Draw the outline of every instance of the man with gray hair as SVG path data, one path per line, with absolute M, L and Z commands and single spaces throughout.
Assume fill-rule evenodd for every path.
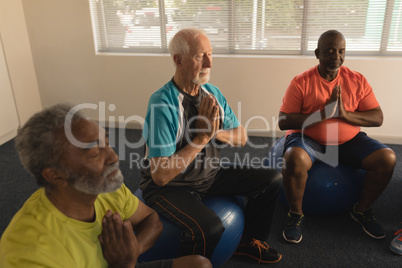
M 176 68 L 174 76 L 170 81 L 152 95 L 149 101 L 143 134 L 147 146 L 146 161 L 147 165 L 143 170 L 143 179 L 140 186 L 145 200 L 150 206 L 184 230 L 178 252 L 179 256 L 198 254 L 210 258 L 224 231 L 223 223 L 217 215 L 200 201 L 207 196 L 220 195 L 236 195 L 248 197 L 248 201 L 245 210 L 245 224 L 243 236 L 235 254 L 248 257 L 260 263 L 272 263 L 280 261 L 282 255 L 267 245 L 271 224 L 276 201 L 282 185 L 282 175 L 274 169 L 239 166 L 234 165 L 222 167 L 219 165 L 220 149 L 228 145 L 235 146 L 244 146 L 247 141 L 247 134 L 218 88 L 208 83 L 212 64 L 212 47 L 203 30 L 193 28 L 179 31 L 170 42 L 169 50 Z
M 16 147 L 23 165 L 36 179 L 40 187 L 26 202 L 13 218 L 2 236 L 0 243 L 0 267 L 138 267 L 196 267 L 211 268 L 211 262 L 202 256 L 193 256 L 171 260 L 166 260 L 137 264 L 137 257 L 152 247 L 162 231 L 162 225 L 156 212 L 137 199 L 123 183 L 123 177 L 119 167 L 118 157 L 109 144 L 107 133 L 96 123 L 86 118 L 71 105 L 59 104 L 35 114 L 19 131 L 15 141 Z

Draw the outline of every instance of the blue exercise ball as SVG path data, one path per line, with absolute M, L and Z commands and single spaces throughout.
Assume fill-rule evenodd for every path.
M 361 169 L 356 169 L 346 165 L 340 164 L 334 167 L 320 161 L 316 161 L 308 173 L 308 178 L 306 184 L 303 200 L 303 213 L 313 215 L 330 215 L 341 214 L 349 211 L 357 201 L 360 194 L 364 179 L 365 171 Z M 280 171 L 283 165 L 283 153 L 285 137 L 281 137 L 278 141 L 274 143 L 270 150 L 266 165 L 274 163 L 273 167 Z M 288 204 L 283 189 L 278 199 L 287 206 Z
M 243 232 L 245 223 L 243 210 L 244 206 L 243 199 L 235 196 L 211 196 L 206 198 L 202 201 L 206 206 L 215 212 L 220 218 L 225 228 L 221 238 L 214 251 L 211 260 L 213 267 L 218 267 L 230 259 L 240 242 Z M 166 218 L 160 214 L 160 219 L 163 225 L 163 232 L 153 247 L 138 258 L 138 262 L 146 262 L 155 260 L 175 258 L 181 240 L 182 230 Z M 134 193 L 140 200 L 144 202 L 141 190 L 137 189 Z
M 205 205 L 216 213 L 220 218 L 225 228 L 220 240 L 215 249 L 210 260 L 214 267 L 218 267 L 229 260 L 235 251 L 240 242 L 243 232 L 245 222 L 243 208 L 244 206 L 241 198 L 234 196 L 212 196 L 204 199 L 203 201 Z
M 156 242 L 151 249 L 150 249 L 138 257 L 138 263 L 151 261 L 155 260 L 170 259 L 176 257 L 176 253 L 180 243 L 181 237 L 181 230 L 174 224 L 161 215 L 160 214 L 160 219 L 163 225 L 163 229 L 162 233 Z M 142 191 L 138 188 L 133 194 L 140 200 L 145 203 L 145 202 L 142 196 Z

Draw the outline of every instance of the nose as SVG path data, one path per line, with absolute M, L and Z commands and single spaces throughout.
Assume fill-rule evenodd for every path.
M 335 50 L 333 54 L 332 52 L 332 59 L 333 59 L 337 60 L 342 58 L 341 52 L 337 50 L 336 51 Z
M 119 160 L 117 155 L 113 149 L 109 146 L 106 146 L 105 149 L 106 156 L 105 159 L 105 164 L 107 165 L 112 164 L 118 161 Z
M 203 68 L 211 68 L 212 66 L 212 56 L 206 55 L 204 58 L 203 64 Z

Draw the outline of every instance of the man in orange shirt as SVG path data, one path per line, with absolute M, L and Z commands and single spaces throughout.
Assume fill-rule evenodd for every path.
M 289 205 L 289 210 L 286 226 L 282 235 L 287 242 L 298 243 L 302 240 L 302 225 L 304 218 L 302 207 L 302 201 L 309 170 L 315 161 L 330 162 L 333 166 L 338 162 L 367 170 L 360 197 L 350 213 L 352 218 L 361 224 L 365 232 L 373 238 L 380 239 L 385 238 L 385 233 L 374 217 L 371 207 L 390 181 L 396 162 L 395 154 L 391 149 L 360 131 L 360 127 L 377 127 L 382 125 L 383 119 L 383 113 L 370 86 L 364 76 L 343 66 L 345 55 L 345 39 L 341 33 L 335 30 L 329 30 L 320 36 L 315 54 L 320 64 L 295 77 L 291 82 L 286 92 L 280 109 L 279 126 L 281 130 L 288 130 L 284 148 L 284 166 L 282 170 L 284 191 Z M 327 152 L 336 152 L 332 156 Z

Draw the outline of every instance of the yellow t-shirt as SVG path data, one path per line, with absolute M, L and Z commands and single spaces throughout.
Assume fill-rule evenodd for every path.
M 1 237 L 0 246 L 0 267 L 4 268 L 13 267 L 67 267 L 71 268 L 86 267 L 109 267 L 105 259 L 104 259 L 100 243 L 98 239 L 102 229 L 102 219 L 108 209 L 114 212 L 119 212 L 124 220 L 133 215 L 138 206 L 138 200 L 124 184 L 121 188 L 114 192 L 99 195 L 95 202 L 96 221 L 89 223 L 76 220 L 68 217 L 59 211 L 48 199 L 43 188 L 38 189 L 25 203 L 22 208 L 18 211 Z

